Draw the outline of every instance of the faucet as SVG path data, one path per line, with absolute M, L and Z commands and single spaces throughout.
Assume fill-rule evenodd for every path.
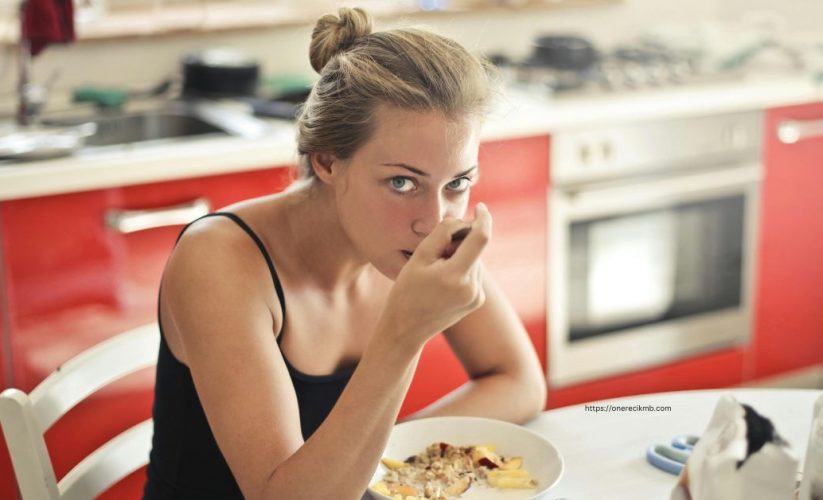
M 26 32 L 24 20 L 27 0 L 21 0 L 19 6 L 20 32 L 18 44 L 18 73 L 19 77 L 17 86 L 18 96 L 17 123 L 22 126 L 31 125 L 35 123 L 37 115 L 47 99 L 47 88 L 31 81 L 31 67 L 32 59 L 30 41 Z

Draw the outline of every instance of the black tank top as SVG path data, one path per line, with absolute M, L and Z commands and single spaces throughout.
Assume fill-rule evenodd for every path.
M 154 432 L 143 496 L 146 500 L 163 499 L 242 499 L 242 494 L 214 438 L 195 389 L 190 370 L 171 353 L 163 333 L 158 300 L 158 320 L 161 336 L 157 367 L 153 410 Z M 308 439 L 324 420 L 336 402 L 351 377 L 353 369 L 322 376 L 304 374 L 294 368 L 284 357 L 297 397 L 303 438 Z M 285 321 L 285 300 L 281 284 L 271 259 L 263 243 L 250 227 L 233 212 L 215 212 L 204 217 L 221 216 L 230 218 L 251 237 L 262 253 L 269 268 Z M 278 343 L 283 336 L 281 327 Z M 190 224 L 181 231 L 180 236 L 188 228 Z M 270 422 L 273 427 L 278 422 Z

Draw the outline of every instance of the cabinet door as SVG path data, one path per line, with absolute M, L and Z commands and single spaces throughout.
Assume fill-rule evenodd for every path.
M 4 264 L 2 240 L 2 228 L 0 225 L 0 392 L 9 386 L 9 372 L 11 368 L 10 359 L 9 341 L 7 327 L 7 319 L 5 307 L 6 302 L 5 298 L 5 281 L 3 272 Z M 8 474 L 11 470 L 11 461 L 6 446 L 4 437 L 2 432 L 0 432 L 0 498 L 7 498 L 11 499 L 16 493 L 15 487 L 13 481 L 7 480 Z M 0 204 L 0 213 L 3 207 Z
M 7 326 L 8 320 L 6 306 L 6 285 L 4 275 L 5 262 L 2 241 L 3 237 L 2 226 L 0 226 L 0 388 L 5 388 L 9 386 L 10 378 L 10 369 L 11 369 L 9 344 L 10 340 Z M 0 221 L 2 217 L 2 206 L 0 206 Z
M 479 181 L 472 191 L 470 207 L 480 201 L 486 203 L 493 217 L 493 236 L 483 256 L 484 264 L 512 303 L 526 328 L 545 370 L 546 320 L 547 210 L 549 136 L 536 137 L 490 142 L 481 145 L 479 162 L 480 166 Z M 437 336 L 428 342 L 423 352 L 413 381 L 401 412 L 401 417 L 424 407 L 467 381 L 466 373 L 442 336 Z
M 754 377 L 763 377 L 823 362 L 823 134 L 819 132 L 823 126 L 823 103 L 770 109 L 766 116 L 765 179 L 763 185 L 759 246 L 754 349 Z M 793 125 L 816 124 L 818 132 L 794 143 L 779 139 L 778 128 Z
M 206 199 L 213 210 L 236 201 L 281 190 L 289 181 L 289 169 L 281 168 L 250 172 L 4 202 L 1 206 L 9 330 L 12 365 L 10 385 L 29 391 L 61 364 L 83 350 L 127 329 L 156 320 L 156 297 L 162 270 L 181 227 L 180 223 L 123 234 L 103 222 L 113 210 L 143 210 L 183 205 L 197 199 Z M 58 479 L 85 455 L 127 427 L 150 417 L 154 370 L 146 369 L 105 389 L 72 410 L 48 432 L 47 439 Z M 107 496 L 111 498 L 139 498 L 143 471 L 128 483 L 114 488 Z M 14 483 L 9 468 L 0 471 L 3 498 L 13 498 Z

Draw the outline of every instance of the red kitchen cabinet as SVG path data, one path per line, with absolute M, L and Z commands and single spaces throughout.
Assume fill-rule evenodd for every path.
M 2 269 L 3 258 L 2 251 L 2 246 L 0 246 L 0 390 L 7 388 L 9 385 L 9 371 L 11 367 L 9 360 L 10 354 L 8 347 L 7 317 L 5 311 L 5 290 Z M 5 444 L 5 440 L 2 432 L 0 432 L 0 498 L 12 498 L 16 492 L 14 484 L 6 485 L 10 482 L 5 480 L 7 471 L 11 472 L 11 461 Z M 2 229 L 0 226 L 0 237 L 2 237 Z M 3 208 L 0 204 L 0 212 Z
M 0 236 L 2 240 L 4 307 L 7 342 L 1 348 L 11 348 L 3 360 L 11 359 L 10 379 L 4 380 L 4 387 L 13 386 L 29 391 L 61 364 L 81 351 L 115 334 L 156 319 L 156 296 L 163 266 L 182 226 L 174 225 L 121 234 L 103 222 L 112 210 L 154 209 L 182 204 L 203 198 L 215 209 L 245 198 L 262 195 L 283 189 L 290 181 L 290 170 L 285 167 L 265 170 L 119 188 L 0 202 Z M 47 437 L 58 479 L 91 451 L 127 427 L 150 417 L 154 371 L 147 369 L 123 380 L 77 406 L 49 430 Z M 144 471 L 139 472 L 107 493 L 106 498 L 140 498 Z M 0 498 L 14 498 L 17 494 L 12 472 L 4 446 L 0 463 Z
M 473 188 L 471 205 L 479 201 L 486 203 L 493 217 L 493 233 L 491 241 L 484 253 L 483 261 L 513 305 L 525 325 L 545 371 L 546 333 L 547 261 L 547 205 L 549 136 L 539 136 L 483 143 L 480 150 L 480 176 L 478 184 Z M 459 362 L 442 336 L 437 336 L 428 343 L 421 357 L 415 377 L 401 411 L 401 417 L 413 412 L 436 400 L 465 382 L 467 378 Z
M 823 135 L 819 132 L 823 124 L 823 103 L 770 109 L 766 115 L 765 166 L 766 174 L 763 185 L 758 254 L 758 280 L 755 299 L 756 307 L 752 363 L 753 377 L 758 378 L 813 365 L 823 363 Z M 812 123 L 818 123 L 818 133 L 792 142 L 788 136 L 784 142 L 778 135 L 779 128 L 802 126 Z
M 3 261 L 2 246 L 0 246 L 0 387 L 4 388 L 8 386 L 10 376 L 9 372 L 11 367 L 9 360 L 10 354 L 8 347 L 7 317 L 4 305 L 6 303 L 5 296 L 5 288 L 3 279 L 2 266 Z M 2 207 L 0 207 L 0 217 L 2 217 Z M 2 238 L 2 229 L 0 229 L 0 238 Z
M 683 360 L 663 366 L 616 376 L 592 382 L 556 389 L 549 387 L 548 408 L 554 408 L 592 401 L 640 394 L 681 390 L 692 390 L 718 388 L 740 385 L 743 381 L 743 372 L 745 352 L 743 348 L 735 348 Z

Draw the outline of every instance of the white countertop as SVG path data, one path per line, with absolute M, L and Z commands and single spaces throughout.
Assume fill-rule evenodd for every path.
M 541 98 L 538 93 L 512 89 L 502 99 L 502 103 L 492 114 L 484 130 L 484 137 L 492 139 L 583 129 L 596 126 L 704 115 L 763 109 L 823 100 L 823 85 L 816 85 L 811 77 L 798 75 L 791 77 L 751 77 L 714 83 L 613 94 L 603 93 L 595 95 L 587 94 L 553 99 L 549 96 Z
M 706 427 L 721 395 L 731 393 L 739 402 L 749 404 L 757 411 L 772 420 L 778 433 L 790 443 L 792 454 L 800 460 L 801 471 L 811 425 L 814 402 L 823 392 L 818 390 L 770 389 L 726 389 L 722 390 L 688 391 L 652 394 L 608 400 L 613 405 L 670 406 L 672 411 L 622 411 L 600 412 L 586 411 L 584 404 L 546 412 L 525 427 L 542 435 L 558 448 L 564 460 L 564 472 L 559 482 L 547 492 L 546 499 L 580 500 L 585 499 L 668 499 L 677 477 L 651 466 L 645 459 L 646 448 L 654 444 L 669 444 L 675 436 L 683 434 L 700 435 Z M 592 402 L 587 405 L 599 405 L 607 402 Z
M 5 200 L 252 170 L 296 164 L 294 128 L 288 122 L 273 122 L 272 134 L 260 139 L 221 137 L 152 146 L 112 148 L 44 161 L 0 164 L 0 201 Z M 556 99 L 516 88 L 507 91 L 485 125 L 482 139 L 492 140 L 548 134 L 600 125 L 759 109 L 823 100 L 823 86 L 816 86 L 811 78 L 799 75 L 792 77 L 753 77 L 727 82 L 628 93 L 573 96 Z

